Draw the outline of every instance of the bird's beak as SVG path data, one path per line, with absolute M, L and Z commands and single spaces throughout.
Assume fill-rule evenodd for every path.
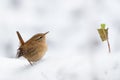
M 43 34 L 45 35 L 49 33 L 49 31 L 45 33 Z

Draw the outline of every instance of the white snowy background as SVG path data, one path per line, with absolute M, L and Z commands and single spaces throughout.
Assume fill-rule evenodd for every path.
M 0 80 L 120 80 L 120 39 L 120 4 L 120 0 L 0 0 Z M 24 39 L 26 41 L 35 34 L 43 32 L 50 31 L 50 32 L 47 36 L 48 50 L 42 60 L 34 64 L 34 66 L 30 66 L 27 60 L 23 58 L 16 58 L 17 49 L 19 46 L 19 42 L 15 31 L 19 31 Z M 111 53 L 108 53 L 107 42 L 101 42 L 100 38 L 98 34 L 97 30 L 100 26 L 101 23 L 105 23 L 109 30 L 109 39 L 111 46 Z

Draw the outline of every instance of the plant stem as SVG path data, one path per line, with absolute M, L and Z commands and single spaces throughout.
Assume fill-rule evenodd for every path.
M 104 29 L 103 28 L 103 32 L 107 40 L 108 48 L 110 54 L 111 51 L 110 44 L 108 38 L 108 32 L 107 35 Z M 107 29 L 108 31 L 108 28 Z

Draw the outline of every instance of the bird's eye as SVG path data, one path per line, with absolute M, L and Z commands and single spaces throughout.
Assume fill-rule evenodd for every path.
M 37 40 L 43 39 L 42 38 L 42 36 L 41 36 L 36 39 Z

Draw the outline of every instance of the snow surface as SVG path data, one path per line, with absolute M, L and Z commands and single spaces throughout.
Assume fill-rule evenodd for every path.
M 120 12 L 120 0 L 0 0 L 0 80 L 120 80 L 120 44 L 119 40 L 120 38 L 119 33 L 120 35 L 120 16 L 119 18 Z M 16 34 L 16 30 L 20 32 L 24 40 L 26 41 L 33 35 L 37 33 L 51 31 L 47 36 L 48 50 L 42 60 L 36 62 L 32 67 L 27 60 L 22 57 L 20 58 L 16 58 L 17 49 L 19 46 L 19 42 Z M 100 26 L 101 23 L 105 23 L 109 29 L 109 39 L 111 46 L 112 53 L 108 53 L 107 42 L 101 42 L 100 38 L 98 34 L 97 30 Z

